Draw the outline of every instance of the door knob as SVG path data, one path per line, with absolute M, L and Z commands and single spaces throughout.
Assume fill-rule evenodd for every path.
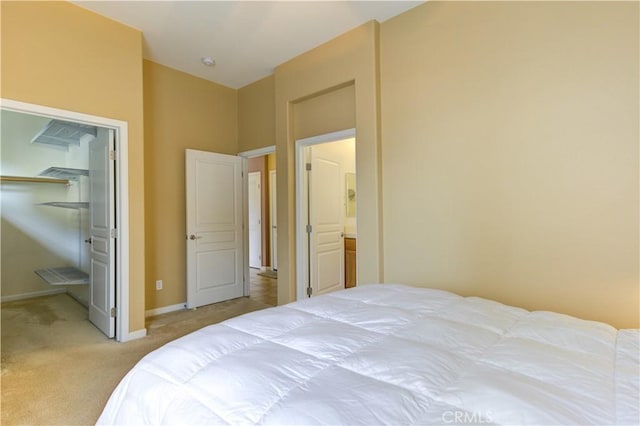
M 92 244 L 92 239 L 91 237 L 89 238 L 84 240 L 84 242 L 88 244 Z
M 193 234 L 192 233 L 189 237 L 190 240 L 195 240 L 199 238 L 200 238 Z

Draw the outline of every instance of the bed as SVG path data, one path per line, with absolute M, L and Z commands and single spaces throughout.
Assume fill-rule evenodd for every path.
M 639 424 L 640 330 L 618 330 L 603 323 L 587 321 L 556 313 L 539 311 L 532 312 L 480 298 L 464 297 L 443 291 L 391 284 L 362 286 L 240 316 L 202 329 L 170 343 L 146 356 L 126 375 L 111 396 L 97 424 L 135 425 L 150 424 L 276 424 L 389 425 L 428 424 L 520 424 L 543 425 L 568 424 Z

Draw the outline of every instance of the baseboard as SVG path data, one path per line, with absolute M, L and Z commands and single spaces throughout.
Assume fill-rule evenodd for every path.
M 67 292 L 66 288 L 55 288 L 53 289 L 40 291 L 7 296 L 2 296 L 0 299 L 1 303 L 7 302 L 45 296 L 53 295 Z
M 185 306 L 186 302 L 184 302 L 177 304 L 163 307 L 149 310 L 145 311 L 145 318 L 149 317 L 163 314 L 180 310 L 185 309 Z
M 147 331 L 146 328 L 145 328 L 131 332 L 119 339 L 118 340 L 118 341 L 123 342 L 125 342 L 145 337 L 147 335 Z

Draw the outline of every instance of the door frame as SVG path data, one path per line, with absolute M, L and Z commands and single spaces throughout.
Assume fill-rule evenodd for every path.
M 118 236 L 115 241 L 116 259 L 115 291 L 116 295 L 116 334 L 115 339 L 120 342 L 124 342 L 142 337 L 147 333 L 141 335 L 140 330 L 132 332 L 129 328 L 129 224 L 128 141 L 128 123 L 124 121 L 29 103 L 4 98 L 0 98 L 0 109 L 16 112 L 38 115 L 54 119 L 58 119 L 106 128 L 114 130 L 116 159 L 115 176 L 115 184 L 112 189 L 115 193 L 115 216 L 118 232 Z
M 306 184 L 307 180 L 305 162 L 306 164 L 305 152 L 307 147 L 320 144 L 333 142 L 356 137 L 356 129 L 353 128 L 295 140 L 295 208 L 296 258 L 296 300 L 303 300 L 308 298 L 306 290 L 309 278 L 308 263 L 309 254 L 308 245 L 308 239 L 306 230 L 308 209 L 306 201 L 308 197 L 308 188 Z
M 245 287 L 244 292 L 244 296 L 250 296 L 250 279 L 249 256 L 249 241 L 248 218 L 248 159 L 256 157 L 264 156 L 269 154 L 276 153 L 276 145 L 272 145 L 267 147 L 241 152 L 236 155 L 242 158 L 242 166 L 244 179 L 243 180 L 243 198 L 245 202 L 243 207 L 244 211 L 244 216 L 243 220 L 245 225 L 244 228 L 243 237 L 245 245 L 244 250 L 244 270 L 245 278 L 244 283 Z
M 277 170 L 268 170 L 269 176 L 268 175 L 269 189 L 269 216 L 270 220 L 268 225 L 270 234 L 270 263 L 271 269 L 277 271 L 277 214 L 274 214 L 274 209 L 277 213 L 277 189 L 276 191 L 277 174 Z M 274 230 L 274 217 L 276 222 L 275 233 Z M 274 191 L 276 195 L 274 198 Z
M 261 192 L 262 185 L 262 181 L 261 172 L 249 172 L 247 175 L 247 183 L 248 187 L 252 176 L 257 178 L 258 189 L 258 193 L 259 197 L 257 207 L 248 197 L 247 204 L 248 209 L 251 214 L 250 207 L 253 204 L 258 211 L 260 219 L 259 228 L 259 262 L 258 268 L 262 270 L 263 264 L 263 258 L 264 254 L 262 248 L 263 241 L 262 240 L 262 232 L 263 228 L 262 219 L 262 190 Z M 251 260 L 251 247 L 256 244 L 252 244 L 251 237 L 251 224 L 249 221 L 247 222 L 249 229 L 249 242 L 250 262 Z M 248 266 L 251 268 L 251 264 Z

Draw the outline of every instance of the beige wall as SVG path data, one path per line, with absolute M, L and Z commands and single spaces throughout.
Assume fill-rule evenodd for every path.
M 274 170 L 276 170 L 276 154 L 274 153 L 267 155 L 267 167 L 269 171 Z
M 505 2 L 454 3 L 430 2 L 381 25 L 381 73 L 385 280 L 440 288 L 466 295 L 479 295 L 530 309 L 554 310 L 584 318 L 608 322 L 618 327 L 639 327 L 638 173 L 638 3 L 578 2 L 511 3 Z
M 347 129 L 355 128 L 356 124 L 355 91 L 355 85 L 350 82 L 347 86 L 338 88 L 317 96 L 297 102 L 293 106 L 293 118 L 294 122 L 293 127 L 296 140 Z
M 276 68 L 275 75 L 276 123 L 278 218 L 278 304 L 296 299 L 295 280 L 295 244 L 294 163 L 296 124 L 294 110 L 296 104 L 314 97 L 353 84 L 355 88 L 355 118 L 357 138 L 356 147 L 359 197 L 358 206 L 359 245 L 358 250 L 358 275 L 360 282 L 380 282 L 383 276 L 380 191 L 378 82 L 378 23 L 369 22 Z M 323 117 L 315 117 L 319 123 L 313 125 L 314 132 L 326 133 L 334 130 L 324 126 Z
M 1 48 L 2 70 L 0 96 L 4 98 L 120 120 L 128 122 L 129 162 L 132 166 L 129 171 L 130 270 L 129 331 L 144 329 L 145 236 L 143 142 L 142 59 L 142 37 L 140 32 L 80 8 L 67 2 L 21 2 L 1 1 Z
M 238 90 L 238 140 L 239 152 L 249 151 L 260 148 L 274 146 L 275 144 L 275 79 L 273 74 Z
M 185 188 L 185 149 L 195 149 L 227 154 L 236 154 L 238 150 L 237 137 L 237 91 L 145 60 L 144 68 L 145 144 L 146 210 L 150 213 L 147 218 L 147 265 L 146 310 L 183 303 L 186 299 L 186 258 L 185 229 L 186 225 Z M 156 291 L 155 280 L 163 279 L 163 290 Z

